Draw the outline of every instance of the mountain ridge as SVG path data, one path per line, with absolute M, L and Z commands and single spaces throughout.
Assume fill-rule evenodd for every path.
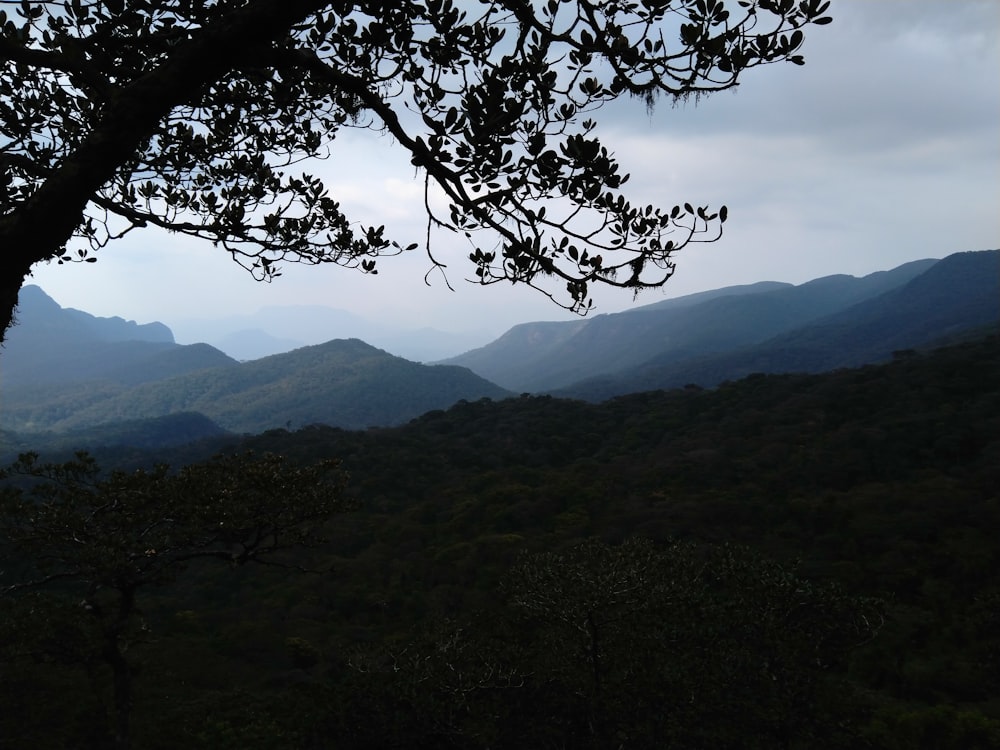
M 756 372 L 815 372 L 885 360 L 897 349 L 918 348 L 961 338 L 967 331 L 995 327 L 1000 317 L 1000 250 L 950 254 L 945 259 L 916 261 L 858 278 L 839 273 L 796 285 L 772 281 L 700 292 L 623 312 L 564 322 L 532 322 L 515 326 L 489 345 L 432 365 L 420 365 L 357 338 L 342 338 L 240 363 L 208 344 L 176 344 L 163 324 L 143 326 L 118 318 L 100 319 L 80 311 L 62 309 L 38 288 L 27 288 L 23 327 L 0 354 L 1 429 L 32 432 L 66 431 L 195 412 L 224 430 L 239 433 L 318 423 L 349 429 L 394 425 L 463 400 L 506 398 L 514 393 L 541 392 L 598 401 L 627 393 L 696 384 L 706 388 Z
M 680 360 L 664 352 L 628 372 L 587 379 L 554 391 L 562 396 L 599 400 L 637 391 L 677 387 L 691 383 L 707 388 L 757 372 L 817 372 L 876 363 L 891 359 L 894 350 L 937 347 L 967 332 L 995 330 L 1000 322 L 1000 250 L 950 254 L 907 282 L 804 325 L 770 338 L 754 346 Z
M 770 282 L 692 295 L 621 313 L 602 315 L 589 320 L 547 324 L 548 348 L 518 346 L 513 330 L 488 346 L 443 362 L 466 366 L 486 378 L 513 391 L 545 392 L 566 388 L 582 380 L 638 367 L 658 355 L 689 359 L 758 344 L 778 334 L 880 294 L 929 270 L 938 260 L 922 260 L 860 277 L 841 275 L 823 277 L 795 286 Z M 533 323 L 518 334 L 523 343 Z
M 10 329 L 0 353 L 0 382 L 5 388 L 34 387 L 43 384 L 57 385 L 89 380 L 104 381 L 126 385 L 175 374 L 236 363 L 221 351 L 205 344 L 191 345 L 177 344 L 169 327 L 159 322 L 141 324 L 118 317 L 102 318 L 71 308 L 62 308 L 38 286 L 28 284 L 20 291 L 17 324 Z
M 458 366 L 427 366 L 405 360 L 356 339 L 341 339 L 255 360 L 177 374 L 163 379 L 142 381 L 131 385 L 81 383 L 78 392 L 58 390 L 54 393 L 22 391 L 23 396 L 1 414 L 4 429 L 62 432 L 105 424 L 160 417 L 186 412 L 198 412 L 230 432 L 253 433 L 290 424 L 320 423 L 351 429 L 398 424 L 433 409 L 444 408 L 462 399 L 503 398 L 511 394 Z

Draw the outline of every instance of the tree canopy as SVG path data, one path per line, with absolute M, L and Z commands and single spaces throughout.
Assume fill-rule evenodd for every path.
M 280 262 L 333 263 L 375 273 L 377 257 L 423 246 L 433 265 L 432 230 L 451 231 L 467 237 L 475 281 L 528 283 L 576 312 L 590 308 L 589 290 L 596 282 L 638 290 L 661 284 L 673 273 L 672 254 L 689 243 L 716 240 L 727 215 L 726 207 L 632 205 L 620 190 L 628 178 L 596 133 L 592 112 L 623 94 L 643 98 L 650 106 L 660 94 L 676 100 L 733 88 L 745 70 L 780 60 L 802 65 L 803 27 L 829 22 L 827 0 L 682 0 L 591 2 L 498 0 L 471 5 L 444 0 L 392 4 L 309 0 L 76 0 L 60 3 L 1 0 L 0 5 L 0 331 L 9 327 L 19 288 L 35 263 L 95 260 L 93 252 L 136 228 L 152 226 L 212 241 L 263 281 L 278 275 Z M 406 149 L 424 181 L 429 230 L 420 243 L 389 238 L 384 227 L 354 224 L 320 178 L 300 171 L 303 161 L 331 156 L 331 142 L 344 127 L 384 132 Z M 431 195 L 443 195 L 447 211 L 435 210 Z
M 88 663 L 103 661 L 112 670 L 114 747 L 128 748 L 134 669 L 126 657 L 130 645 L 142 639 L 145 629 L 137 598 L 146 588 L 163 586 L 200 561 L 221 561 L 233 567 L 255 562 L 288 567 L 280 553 L 321 545 L 320 527 L 333 515 L 350 507 L 342 496 L 346 478 L 332 459 L 304 467 L 292 466 L 279 456 L 230 455 L 188 466 L 172 474 L 166 465 L 132 472 L 117 470 L 103 477 L 94 459 L 84 453 L 65 463 L 40 462 L 37 455 L 28 453 L 0 473 L 0 480 L 11 480 L 0 487 L 0 515 L 5 520 L 0 535 L 0 609 L 5 632 L 0 640 L 15 645 L 38 641 L 31 649 L 38 654 L 57 652 L 60 659 Z M 68 639 L 64 633 L 47 640 L 47 630 L 67 616 L 74 631 L 91 633 Z M 69 596 L 79 603 L 68 611 L 56 602 Z M 54 592 L 62 597 L 39 598 L 35 592 Z M 24 634 L 33 630 L 42 631 L 33 639 Z

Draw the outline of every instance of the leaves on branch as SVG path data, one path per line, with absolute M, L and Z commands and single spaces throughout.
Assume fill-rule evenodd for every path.
M 165 583 L 194 559 L 218 559 L 233 565 L 268 561 L 281 550 L 321 543 L 320 527 L 331 515 L 347 508 L 341 494 L 345 478 L 333 460 L 306 467 L 290 466 L 281 456 L 224 456 L 171 473 L 166 465 L 133 472 L 115 471 L 104 477 L 92 457 L 80 452 L 74 460 L 60 464 L 40 463 L 36 454 L 25 454 L 0 474 L 9 483 L 0 490 L 0 505 L 5 521 L 4 538 L 37 566 L 31 577 L 20 581 L 0 581 L 0 593 L 41 587 L 56 581 L 75 583 L 91 596 L 103 590 L 126 590 Z
M 747 69 L 778 61 L 802 64 L 803 26 L 829 23 L 825 0 L 763 0 L 733 4 L 715 0 L 678 3 L 486 2 L 468 10 L 449 0 L 414 3 L 327 3 L 310 0 L 198 3 L 165 0 L 137 3 L 78 0 L 65 4 L 19 1 L 0 15 L 0 241 L 19 249 L 15 283 L 40 259 L 94 261 L 90 252 L 136 228 L 151 225 L 214 242 L 263 281 L 279 275 L 280 262 L 332 263 L 374 273 L 375 258 L 404 251 L 379 228 L 352 223 L 322 178 L 297 171 L 300 162 L 330 157 L 333 140 L 346 127 L 385 132 L 408 151 L 431 192 L 444 198 L 425 201 L 431 227 L 467 236 L 477 283 L 507 281 L 532 285 L 573 311 L 586 312 L 592 284 L 640 289 L 661 285 L 673 274 L 673 253 L 691 243 L 717 240 L 726 211 L 634 205 L 620 192 L 628 177 L 595 132 L 594 112 L 618 96 L 687 98 L 732 88 Z M 566 253 L 567 243 L 585 257 L 602 259 L 588 264 Z

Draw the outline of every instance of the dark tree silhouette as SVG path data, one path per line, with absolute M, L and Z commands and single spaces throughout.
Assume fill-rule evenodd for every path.
M 94 261 L 93 252 L 138 227 L 156 226 L 219 244 L 259 279 L 273 279 L 281 261 L 340 264 L 374 274 L 376 257 L 419 247 L 387 238 L 383 227 L 354 225 L 320 179 L 295 170 L 304 159 L 328 156 L 331 141 L 343 127 L 384 131 L 409 152 L 429 192 L 440 191 L 449 207 L 442 215 L 427 202 L 428 232 L 422 243 L 434 267 L 432 228 L 467 236 L 476 281 L 486 284 L 504 280 L 532 285 L 576 312 L 590 308 L 589 288 L 596 283 L 640 290 L 665 283 L 673 271 L 672 253 L 691 242 L 714 241 L 720 234 L 726 207 L 632 205 L 619 190 L 628 178 L 595 134 L 591 113 L 618 96 L 685 98 L 733 88 L 745 70 L 778 60 L 802 64 L 803 26 L 828 23 L 826 0 L 583 2 L 500 0 L 465 9 L 450 0 L 398 3 L 349 3 L 314 0 L 76 0 L 66 3 L 0 1 L 0 332 L 9 327 L 20 286 L 36 262 Z

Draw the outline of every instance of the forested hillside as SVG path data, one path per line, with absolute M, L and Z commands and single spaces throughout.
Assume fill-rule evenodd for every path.
M 1000 325 L 1000 250 L 954 254 L 942 260 L 919 261 L 859 278 L 843 275 L 824 277 L 796 286 L 765 283 L 692 295 L 589 320 L 569 323 L 527 324 L 514 328 L 492 344 L 446 361 L 466 367 L 512 391 L 550 392 L 596 400 L 627 393 L 692 384 L 708 387 L 755 372 L 815 372 L 888 360 L 893 350 L 937 346 L 962 331 Z
M 119 318 L 99 318 L 78 310 L 62 308 L 37 286 L 30 285 L 22 289 L 19 297 L 18 324 L 12 328 L 0 352 L 0 386 L 8 399 L 31 400 L 74 384 L 98 381 L 123 386 L 131 385 L 207 368 L 231 365 L 236 362 L 216 349 L 203 344 L 186 346 L 177 345 L 169 328 L 161 323 L 139 324 Z
M 27 288 L 23 324 L 13 328 L 8 348 L 0 353 L 0 428 L 16 434 L 3 443 L 40 442 L 46 432 L 77 434 L 93 426 L 111 435 L 115 424 L 197 412 L 229 432 L 245 433 L 318 423 L 351 429 L 398 425 L 431 409 L 446 408 L 461 399 L 500 398 L 514 392 L 550 391 L 561 396 L 598 401 L 618 395 L 691 384 L 708 388 L 752 373 L 816 372 L 888 360 L 896 350 L 927 348 L 982 335 L 1000 325 L 1000 251 L 953 254 L 940 261 L 920 261 L 860 278 L 843 275 L 822 278 L 797 286 L 770 282 L 713 290 L 609 315 L 563 323 L 532 323 L 519 326 L 488 346 L 451 360 L 452 366 L 426 366 L 398 358 L 357 339 L 338 340 L 240 364 L 208 345 L 174 345 L 169 329 L 64 310 L 35 287 Z
M 277 452 L 306 465 L 336 456 L 350 475 L 344 500 L 357 510 L 330 518 L 322 545 L 294 559 L 304 571 L 197 566 L 190 574 L 141 593 L 142 625 L 127 657 L 136 665 L 134 723 L 136 747 L 664 747 L 990 748 L 1000 742 L 999 552 L 992 533 L 1000 524 L 1000 341 L 994 337 L 929 353 L 900 352 L 890 364 L 818 375 L 757 375 L 710 390 L 693 388 L 628 395 L 600 405 L 543 396 L 474 401 L 426 414 L 401 427 L 353 432 L 320 426 L 274 431 L 241 441 L 226 436 L 155 454 L 178 467 L 219 451 Z M 98 700 L 109 684 L 85 613 L 69 608 L 62 632 L 8 629 L 0 689 L 20 721 L 0 723 L 0 735 L 9 747 L 57 747 L 102 732 Z M 46 711 L 32 696 L 61 694 L 72 710 Z M 7 622 L 28 623 L 21 596 Z
M 31 433 L 79 431 L 92 427 L 106 429 L 115 423 L 151 419 L 198 411 L 227 431 L 253 433 L 282 426 L 321 423 L 355 429 L 398 424 L 431 409 L 447 407 L 462 399 L 507 396 L 506 391 L 460 367 L 422 365 L 399 358 L 357 340 L 338 340 L 244 363 L 231 362 L 223 366 L 203 368 L 129 384 L 107 380 L 85 381 L 53 387 L 39 386 L 5 390 L 8 399 L 0 416 L 0 424 L 14 432 Z M 182 350 L 195 351 L 208 345 L 192 345 Z M 184 352 L 172 352 L 173 362 Z

